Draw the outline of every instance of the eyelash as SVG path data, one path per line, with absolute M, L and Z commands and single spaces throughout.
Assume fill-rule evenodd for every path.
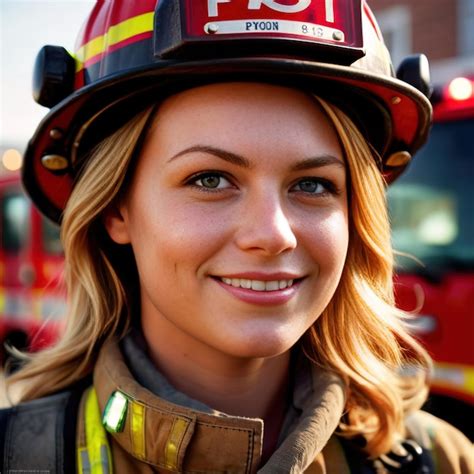
M 320 193 L 310 193 L 302 190 L 298 191 L 307 195 L 312 196 L 323 196 L 331 194 L 332 195 L 339 195 L 340 192 L 333 181 L 323 178 L 311 176 L 299 178 L 296 182 L 292 187 L 293 187 L 304 182 L 309 182 L 314 183 L 317 185 L 321 185 L 324 187 L 324 191 Z
M 223 178 L 231 184 L 231 179 L 227 177 L 224 173 L 217 171 L 207 171 L 205 172 L 201 172 L 194 175 L 187 179 L 185 184 L 189 185 L 193 187 L 202 192 L 212 193 L 223 192 L 224 190 L 230 188 L 210 188 L 200 185 L 196 184 L 197 181 L 205 179 L 207 177 L 214 177 Z
M 208 177 L 217 177 L 225 180 L 232 184 L 231 180 L 226 174 L 219 171 L 208 171 L 204 172 L 201 172 L 194 175 L 187 179 L 185 184 L 189 185 L 202 192 L 211 193 L 223 192 L 231 187 L 221 188 L 211 188 L 196 184 L 197 181 L 202 180 Z M 323 192 L 314 194 L 315 193 L 309 193 L 303 190 L 297 191 L 306 195 L 314 197 L 318 196 L 318 197 L 331 194 L 334 195 L 339 195 L 340 191 L 336 187 L 335 183 L 327 179 L 311 176 L 299 178 L 291 187 L 293 187 L 304 182 L 312 182 L 318 185 L 322 185 L 325 189 Z

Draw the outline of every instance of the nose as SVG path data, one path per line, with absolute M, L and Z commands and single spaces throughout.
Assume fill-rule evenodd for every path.
M 248 198 L 239 220 L 239 227 L 236 236 L 236 243 L 240 249 L 270 256 L 278 255 L 286 251 L 296 248 L 297 240 L 290 217 L 283 207 L 280 198 L 274 195 L 269 196 L 267 192 L 266 195 L 260 195 L 252 198 Z

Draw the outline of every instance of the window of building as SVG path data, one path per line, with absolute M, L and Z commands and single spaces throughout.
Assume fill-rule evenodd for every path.
M 407 6 L 395 6 L 377 12 L 377 18 L 386 43 L 392 57 L 392 62 L 396 68 L 401 60 L 412 52 L 412 32 L 411 27 L 412 23 L 411 12 Z
M 470 56 L 474 55 L 474 0 L 460 0 L 459 7 L 459 54 L 463 56 Z

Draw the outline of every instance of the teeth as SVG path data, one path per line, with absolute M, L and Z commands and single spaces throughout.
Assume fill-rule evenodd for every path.
M 252 280 L 251 282 L 251 286 L 252 290 L 259 291 L 265 291 L 266 282 L 257 280 Z
M 245 279 L 233 278 L 228 278 L 224 277 L 220 279 L 226 284 L 234 287 L 238 287 L 247 289 L 251 289 L 255 291 L 274 291 L 291 287 L 293 284 L 294 280 L 280 280 L 266 281 Z
M 265 283 L 265 290 L 268 291 L 274 291 L 279 289 L 279 281 L 270 281 Z

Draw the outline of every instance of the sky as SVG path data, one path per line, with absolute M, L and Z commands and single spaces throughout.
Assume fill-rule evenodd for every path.
M 43 116 L 47 113 L 48 109 L 37 104 L 32 97 L 32 81 L 33 67 L 37 53 L 43 45 L 49 44 L 62 46 L 73 53 L 76 36 L 95 0 L 0 0 L 0 146 L 7 145 L 23 148 Z

